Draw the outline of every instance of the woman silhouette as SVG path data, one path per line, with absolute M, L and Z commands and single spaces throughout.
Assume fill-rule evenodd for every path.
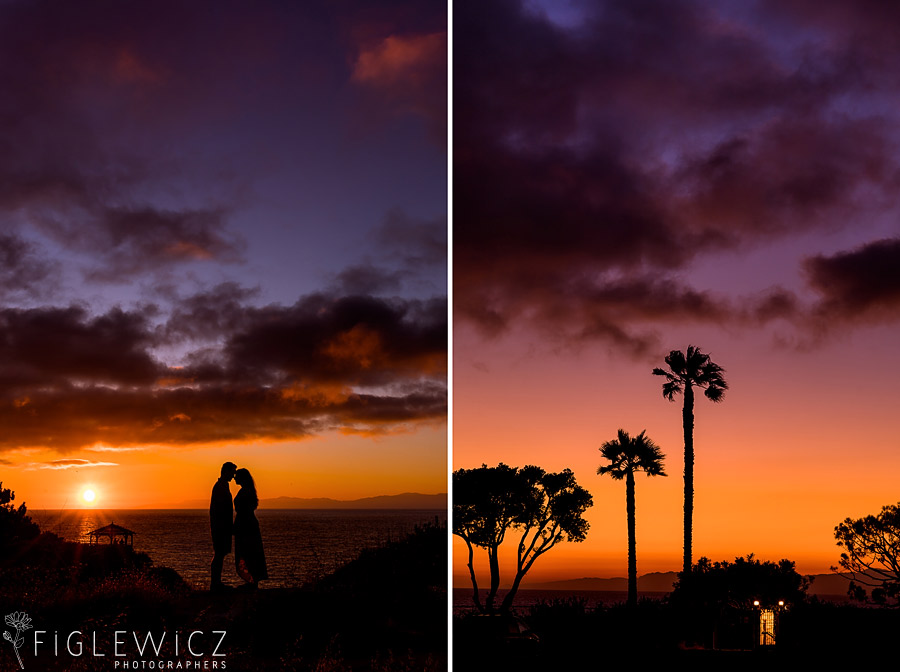
M 234 480 L 241 487 L 234 499 L 235 518 L 234 523 L 235 560 L 237 573 L 253 588 L 257 588 L 259 580 L 268 579 L 268 575 L 259 524 L 254 512 L 258 506 L 258 497 L 253 479 L 247 469 L 238 469 L 235 473 Z

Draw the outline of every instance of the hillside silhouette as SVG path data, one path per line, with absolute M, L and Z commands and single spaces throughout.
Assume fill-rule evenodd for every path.
M 41 532 L 22 508 L 0 507 L 0 529 L 0 601 L 15 614 L 28 614 L 38 629 L 49 632 L 91 632 L 90 646 L 108 655 L 113 651 L 115 631 L 169 633 L 199 632 L 228 631 L 223 650 L 229 669 L 249 669 L 346 672 L 353 671 L 417 670 L 435 672 L 447 669 L 446 523 L 418 525 L 411 534 L 361 553 L 359 557 L 328 575 L 302 587 L 216 593 L 193 590 L 173 569 L 155 566 L 152 558 L 125 545 L 102 544 L 90 545 L 67 541 L 51 533 Z M 26 669 L 79 672 L 94 668 L 88 656 L 55 655 L 51 644 L 34 655 L 33 649 L 21 648 Z M 119 660 L 139 666 L 144 659 L 131 646 Z M 2 642 L 0 669 L 13 658 L 14 649 Z M 176 659 L 178 654 L 164 650 L 161 656 Z

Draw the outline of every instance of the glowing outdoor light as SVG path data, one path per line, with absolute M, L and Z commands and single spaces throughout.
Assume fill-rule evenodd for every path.
M 757 607 L 760 605 L 760 602 L 757 600 L 754 600 L 753 604 L 756 608 Z
M 784 606 L 784 602 L 783 600 L 779 600 L 778 602 L 778 606 L 782 607 Z

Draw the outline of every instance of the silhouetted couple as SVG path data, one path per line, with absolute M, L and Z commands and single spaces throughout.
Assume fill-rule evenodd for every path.
M 236 571 L 250 588 L 258 588 L 258 582 L 268 577 L 259 524 L 254 512 L 258 506 L 258 498 L 254 482 L 247 469 L 239 469 L 230 461 L 222 465 L 220 477 L 212 489 L 210 505 L 210 524 L 214 549 L 214 557 L 211 564 L 211 590 L 216 591 L 224 588 L 221 578 L 225 556 L 231 552 L 233 535 Z M 229 483 L 233 478 L 240 488 L 232 501 Z

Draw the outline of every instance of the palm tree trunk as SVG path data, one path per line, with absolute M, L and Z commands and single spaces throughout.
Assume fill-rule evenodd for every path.
M 628 535 L 628 591 L 627 606 L 631 608 L 636 607 L 637 603 L 637 580 L 636 557 L 635 514 L 635 484 L 633 471 L 629 470 L 626 475 L 626 500 Z
M 684 440 L 684 546 L 683 571 L 685 576 L 691 572 L 692 564 L 692 521 L 694 489 L 693 484 L 694 453 L 693 442 L 694 414 L 693 415 L 694 395 L 691 382 L 686 380 L 684 390 L 683 424 Z

